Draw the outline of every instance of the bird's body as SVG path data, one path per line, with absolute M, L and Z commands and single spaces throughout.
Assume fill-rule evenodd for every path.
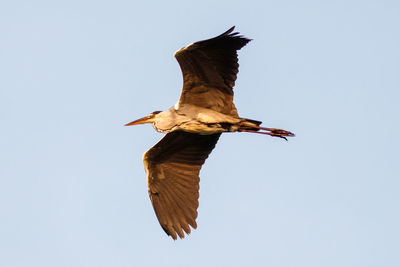
M 177 107 L 176 105 L 165 111 L 155 114 L 156 119 L 153 123 L 155 130 L 163 133 L 167 133 L 179 130 L 205 135 L 226 132 L 233 132 L 238 131 L 240 127 L 238 126 L 239 122 L 252 124 L 245 119 L 221 113 L 213 110 L 195 106 L 196 105 L 187 104 Z
M 147 175 L 149 195 L 159 222 L 166 233 L 174 239 L 184 237 L 184 230 L 188 235 L 191 231 L 189 227 L 196 228 L 196 223 L 199 191 L 199 174 L 201 167 L 212 150 L 223 132 L 254 132 L 282 138 L 294 136 L 291 132 L 279 129 L 260 127 L 261 121 L 240 118 L 233 102 L 233 88 L 238 70 L 237 52 L 251 40 L 232 32 L 234 27 L 214 38 L 190 44 L 176 52 L 175 56 L 179 63 L 182 71 L 184 83 L 179 101 L 167 111 L 156 111 L 145 117 L 126 124 L 127 126 L 152 122 L 154 129 L 167 135 L 144 154 L 143 161 Z

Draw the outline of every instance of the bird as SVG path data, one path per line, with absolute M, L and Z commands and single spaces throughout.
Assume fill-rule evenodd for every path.
M 175 52 L 174 56 L 177 60 L 181 68 L 183 79 L 183 85 L 180 97 L 176 104 L 166 111 L 155 111 L 144 117 L 126 124 L 128 126 L 150 123 L 157 132 L 165 133 L 164 137 L 143 155 L 143 163 L 147 175 L 148 193 L 158 220 L 164 232 L 175 240 L 191 233 L 191 228 L 196 229 L 197 209 L 199 205 L 199 174 L 202 166 L 215 146 L 222 133 L 227 132 L 246 132 L 263 134 L 286 139 L 295 135 L 292 132 L 280 129 L 261 127 L 261 121 L 239 117 L 238 113 L 233 101 L 234 94 L 233 90 L 238 72 L 238 57 L 237 52 L 252 40 L 234 32 L 235 25 L 225 32 L 213 38 L 192 43 Z

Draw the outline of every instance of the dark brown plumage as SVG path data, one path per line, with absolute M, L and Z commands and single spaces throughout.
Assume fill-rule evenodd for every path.
M 238 32 L 232 33 L 234 26 L 224 33 L 214 38 L 194 43 L 176 52 L 175 56 L 181 68 L 184 82 L 180 99 L 178 104 L 190 104 L 214 110 L 228 115 L 237 116 L 237 112 L 233 102 L 233 89 L 239 68 L 237 52 L 251 40 L 240 36 Z
M 182 229 L 188 234 L 190 233 L 190 227 L 197 228 L 196 222 L 199 192 L 199 174 L 201 167 L 217 142 L 220 134 L 205 135 L 201 135 L 180 131 L 175 131 L 168 134 L 148 151 L 144 155 L 143 160 L 147 173 L 149 194 L 158 219 L 164 231 L 176 240 L 178 234 L 180 238 L 184 237 Z

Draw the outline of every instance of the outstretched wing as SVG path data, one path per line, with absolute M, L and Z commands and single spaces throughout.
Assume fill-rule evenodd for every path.
M 224 33 L 214 38 L 194 43 L 176 52 L 175 56 L 181 68 L 183 76 L 183 87 L 179 102 L 180 105 L 186 104 L 190 104 L 212 109 L 219 112 L 230 115 L 237 116 L 237 112 L 233 102 L 233 89 L 238 71 L 238 61 L 237 52 L 251 40 L 241 36 L 236 31 L 233 34 L 234 26 Z
M 166 233 L 174 239 L 177 239 L 177 235 L 181 238 L 185 237 L 183 231 L 189 234 L 191 230 L 189 224 L 194 230 L 197 226 L 196 223 L 199 193 L 199 173 L 202 165 L 215 146 L 219 138 L 220 134 L 206 135 L 201 135 L 180 131 L 174 131 L 166 135 L 154 146 L 145 153 L 143 157 L 143 161 L 147 174 L 149 195 L 159 222 Z

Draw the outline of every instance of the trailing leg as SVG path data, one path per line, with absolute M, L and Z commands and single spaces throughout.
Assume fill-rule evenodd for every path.
M 262 127 L 256 124 L 249 121 L 243 121 L 245 122 L 241 122 L 237 125 L 240 127 L 238 131 L 241 132 L 249 132 L 268 135 L 281 138 L 287 140 L 286 136 L 287 137 L 294 137 L 295 135 L 289 131 L 283 130 L 282 129 L 270 128 Z

